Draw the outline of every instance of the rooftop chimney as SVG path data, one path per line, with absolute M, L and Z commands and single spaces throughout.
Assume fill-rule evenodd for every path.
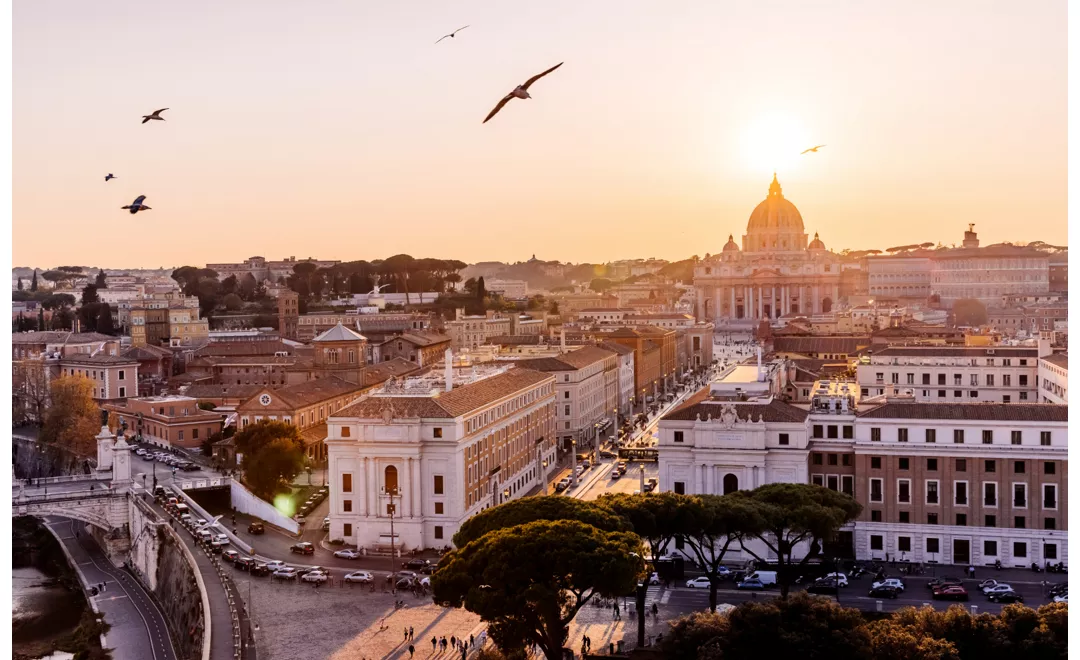
M 445 392 L 451 392 L 453 385 L 453 364 L 452 362 L 453 358 L 452 349 L 447 348 L 444 355 L 445 367 L 444 365 L 445 383 Z

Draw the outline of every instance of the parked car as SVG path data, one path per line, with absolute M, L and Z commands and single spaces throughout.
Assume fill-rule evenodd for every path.
M 995 586 L 1000 582 L 995 579 L 986 579 L 978 584 L 978 589 L 985 591 L 987 588 Z
M 285 567 L 273 572 L 271 576 L 272 580 L 294 580 L 297 578 L 298 572 L 296 568 L 290 567 Z
M 197 471 L 201 469 L 197 464 L 188 462 L 181 466 L 182 471 Z
M 954 600 L 967 601 L 969 597 L 966 589 L 961 585 L 957 585 L 953 584 L 944 586 L 934 589 L 932 597 L 936 600 Z
M 343 549 L 334 552 L 334 556 L 338 558 L 353 560 L 361 558 L 361 553 L 355 549 Z
M 708 577 L 703 576 L 689 580 L 684 584 L 688 588 L 701 588 L 708 589 L 711 583 Z
M 264 524 L 259 521 L 254 521 L 248 524 L 248 534 L 259 535 L 265 532 Z
M 437 564 L 430 564 L 420 569 L 420 575 L 432 575 L 436 572 L 437 568 Z
M 202 542 L 207 543 L 211 542 L 213 537 L 209 531 L 205 529 L 202 529 L 197 532 L 196 536 L 197 540 Z
M 1058 583 L 1051 586 L 1048 590 L 1048 596 L 1054 596 L 1063 595 L 1067 594 L 1068 583 Z
M 1008 603 L 1018 602 L 1023 603 L 1023 596 L 1012 590 L 1007 591 L 989 593 L 988 598 L 991 602 Z
M 995 594 L 1006 593 L 1014 590 L 1010 585 L 1003 583 L 998 583 L 994 585 L 987 587 L 982 590 L 985 595 L 989 596 Z
M 1067 593 L 1053 597 L 1053 602 L 1058 603 L 1063 603 L 1068 604 L 1068 598 Z
M 256 563 L 253 558 L 244 556 L 237 556 L 233 562 L 234 568 L 239 570 L 251 572 Z M 228 551 L 232 553 L 236 551 Z
M 310 571 L 301 576 L 302 581 L 310 583 L 324 583 L 328 581 L 329 577 L 325 571 Z
M 301 577 L 311 572 L 327 572 L 326 568 L 319 566 L 302 566 L 297 568 L 297 574 Z
M 806 590 L 808 593 L 833 595 L 837 594 L 840 587 L 838 581 L 832 578 L 820 578 L 808 586 Z
M 309 542 L 301 542 L 293 545 L 290 548 L 290 552 L 293 553 L 305 555 L 310 555 L 314 553 L 314 545 Z
M 367 584 L 373 582 L 374 579 L 372 574 L 367 571 L 356 571 L 348 573 L 344 577 L 344 581 L 347 583 L 360 583 Z
M 760 579 L 747 579 L 737 583 L 737 589 L 744 590 L 761 590 L 765 589 L 765 586 Z
M 660 580 L 659 576 L 657 572 L 653 572 L 649 575 L 648 582 L 649 585 L 656 585 L 660 584 Z
M 598 455 L 602 458 L 617 458 L 617 453 L 609 450 L 601 450 Z
M 405 590 L 412 589 L 416 584 L 416 580 L 412 578 L 402 578 L 396 582 L 395 587 L 398 590 Z
M 644 486 L 644 492 L 649 493 L 653 491 L 657 488 L 658 482 L 656 478 L 652 478 L 647 480 Z
M 897 578 L 887 578 L 884 580 L 872 582 L 872 588 L 883 586 L 890 587 L 896 589 L 900 592 L 904 592 L 906 586 L 904 582 Z
M 262 562 L 257 562 L 252 566 L 250 567 L 250 571 L 251 575 L 258 576 L 265 576 L 270 574 L 271 572 L 267 564 Z
M 556 484 L 555 488 L 557 492 L 565 491 L 569 486 L 572 480 L 568 477 L 564 477 L 558 482 Z
M 229 539 L 227 535 L 223 533 L 214 533 L 214 540 L 218 542 L 223 545 L 229 544 Z
M 286 568 L 288 568 L 284 561 L 278 560 L 273 560 L 266 563 L 267 568 L 272 572 Z
M 928 588 L 932 591 L 940 587 L 955 585 L 962 585 L 962 579 L 951 577 L 943 577 L 929 580 L 927 584 Z
M 305 524 L 306 522 L 305 516 L 303 514 L 299 514 L 294 517 L 295 522 L 296 522 L 301 525 Z
M 418 570 L 430 564 L 430 560 L 415 558 L 401 564 L 403 565 L 401 567 L 413 570 Z
M 822 577 L 835 579 L 840 587 L 848 587 L 848 577 L 844 573 L 840 572 L 831 572 Z
M 224 544 L 214 538 L 210 543 L 209 547 L 210 551 L 214 554 L 219 554 L 223 552 Z
M 868 596 L 876 598 L 886 598 L 895 599 L 903 592 L 895 586 L 893 586 L 886 584 L 878 584 L 871 587 Z
M 322 524 L 322 530 L 325 531 L 329 531 L 330 527 L 330 519 L 329 517 L 325 517 Z
M 240 557 L 239 553 L 235 550 L 230 549 L 222 551 L 222 560 L 227 561 L 233 563 Z

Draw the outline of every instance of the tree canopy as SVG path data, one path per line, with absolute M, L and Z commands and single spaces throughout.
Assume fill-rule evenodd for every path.
M 580 610 L 594 595 L 613 598 L 632 592 L 644 571 L 640 538 L 631 533 L 605 531 L 575 520 L 538 520 L 526 524 L 495 530 L 444 557 L 431 580 L 435 602 L 443 606 L 462 606 L 486 620 L 492 638 L 504 653 L 536 643 L 550 660 L 561 660 L 563 647 L 568 637 L 568 625 Z
M 976 299 L 960 299 L 955 302 L 953 306 L 954 323 L 959 326 L 966 326 L 975 327 L 985 325 L 988 320 L 987 308 L 982 302 Z
M 721 568 L 727 553 L 733 546 L 738 547 L 742 540 L 759 531 L 763 522 L 752 505 L 733 494 L 725 495 L 706 494 L 691 497 L 684 507 L 684 514 L 679 517 L 685 520 L 683 539 L 696 558 L 698 564 L 710 580 L 710 609 L 715 612 L 717 605 L 717 591 L 721 578 Z
M 683 534 L 690 528 L 691 516 L 690 510 L 691 496 L 678 494 L 671 492 L 661 492 L 648 494 L 632 495 L 623 493 L 602 495 L 597 503 L 625 518 L 631 524 L 633 531 L 648 543 L 654 561 L 664 554 L 668 546 L 675 536 Z
M 516 499 L 478 513 L 465 521 L 453 538 L 454 546 L 461 548 L 492 531 L 541 520 L 576 520 L 605 531 L 631 531 L 630 525 L 618 514 L 593 502 L 555 495 Z
M 287 489 L 293 478 L 303 469 L 304 453 L 301 444 L 288 437 L 278 437 L 271 440 L 254 452 L 244 453 L 242 465 L 244 472 L 244 480 L 253 493 L 264 499 L 270 500 L 277 494 Z
M 95 437 L 100 430 L 100 414 L 92 396 L 92 383 L 90 379 L 79 376 L 63 376 L 50 381 L 50 401 L 45 413 L 44 425 L 40 437 L 43 442 L 57 445 L 72 451 L 81 456 L 90 457 L 96 455 L 96 442 Z

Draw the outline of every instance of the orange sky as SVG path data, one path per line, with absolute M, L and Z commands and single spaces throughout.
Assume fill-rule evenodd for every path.
M 167 2 L 23 0 L 14 4 L 13 153 L 14 264 L 23 265 L 169 266 L 240 260 L 251 255 L 370 259 L 401 253 L 475 261 L 541 258 L 580 262 L 651 256 L 673 259 L 719 251 L 731 232 L 739 237 L 777 167 L 784 192 L 831 249 L 883 247 L 923 241 L 960 242 L 966 223 L 974 222 L 984 244 L 1006 240 L 1066 241 L 1066 3 L 978 0 L 884 2 L 556 0 L 540 3 L 417 0 L 402 2 L 244 0 Z M 532 87 L 533 100 L 514 100 L 486 125 L 483 116 L 516 84 L 562 60 L 567 64 Z M 134 217 L 119 209 L 140 193 L 152 210 Z M 140 125 L 140 116 L 165 106 L 167 121 Z M 435 47 L 436 38 L 467 23 L 472 26 Z M 798 150 L 825 142 L 819 154 L 798 156 Z

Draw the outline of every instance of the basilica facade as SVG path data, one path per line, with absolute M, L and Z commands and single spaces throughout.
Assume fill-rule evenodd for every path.
M 800 212 L 784 195 L 775 174 L 767 196 L 752 212 L 740 248 L 731 234 L 721 253 L 702 260 L 695 267 L 694 284 L 698 321 L 710 321 L 776 319 L 782 315 L 824 313 L 830 311 L 840 296 L 841 268 L 839 257 L 828 250 L 816 233 L 809 243 Z

